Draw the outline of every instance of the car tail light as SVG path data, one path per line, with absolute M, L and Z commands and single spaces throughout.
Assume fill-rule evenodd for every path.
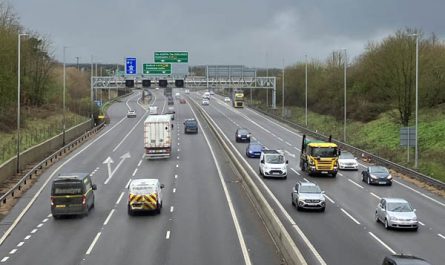
M 49 197 L 51 198 L 51 206 L 55 205 L 54 204 L 54 197 L 53 196 Z

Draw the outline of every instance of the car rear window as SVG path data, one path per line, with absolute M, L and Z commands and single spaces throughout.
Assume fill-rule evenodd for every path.
M 147 186 L 143 185 L 145 186 L 135 186 L 131 187 L 130 192 L 133 194 L 140 195 L 153 193 L 155 191 L 155 187 L 153 186 Z
M 82 186 L 81 182 L 55 182 L 53 185 L 53 195 L 78 195 L 83 194 L 82 190 Z

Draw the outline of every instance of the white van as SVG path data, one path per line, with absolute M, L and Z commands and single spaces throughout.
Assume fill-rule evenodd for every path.
M 158 114 L 158 107 L 156 106 L 150 106 L 149 109 L 149 113 L 150 115 L 154 115 Z
M 285 179 L 287 178 L 287 169 L 288 159 L 287 161 L 282 151 L 274 150 L 263 150 L 260 156 L 259 173 L 264 177 L 279 177 Z

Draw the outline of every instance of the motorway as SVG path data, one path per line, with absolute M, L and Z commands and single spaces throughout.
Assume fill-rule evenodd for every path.
M 301 143 L 301 134 L 296 130 L 269 118 L 248 108 L 236 109 L 224 102 L 220 96 L 214 96 L 210 101 L 210 105 L 201 107 L 212 119 L 244 159 L 251 176 L 270 198 L 270 202 L 305 257 L 308 264 L 381 264 L 384 256 L 397 253 L 412 254 L 424 258 L 436 265 L 445 264 L 445 199 L 395 177 L 393 186 L 369 186 L 361 181 L 361 172 L 367 164 L 361 164 L 359 171 L 341 171 L 336 178 L 328 177 L 310 177 L 299 169 L 299 158 Z M 268 148 L 284 150 L 289 163 L 287 179 L 262 179 L 258 175 L 259 160 L 245 157 L 245 149 L 247 144 L 235 143 L 234 134 L 239 127 L 247 128 L 252 134 L 254 140 L 258 141 Z M 417 210 L 420 226 L 418 231 L 406 231 L 386 230 L 381 223 L 376 223 L 374 219 L 375 209 L 381 197 L 400 197 L 409 201 Z M 326 193 L 327 201 L 326 212 L 297 211 L 291 204 L 290 196 L 291 190 L 296 181 L 309 181 L 317 183 Z M 200 105 L 202 93 L 192 93 L 189 98 Z
M 55 164 L 41 176 L 31 189 L 26 192 L 7 216 L 2 220 L 0 227 L 3 232 L 12 226 L 12 231 L 2 242 L 0 248 L 0 263 L 21 265 L 26 264 L 64 265 L 97 264 L 282 264 L 282 257 L 244 190 L 231 164 L 214 137 L 200 117 L 196 116 L 189 104 L 175 103 L 176 117 L 174 124 L 172 157 L 165 160 L 143 160 L 143 122 L 147 114 L 147 107 L 139 103 L 140 91 L 135 90 L 133 94 L 112 105 L 108 112 L 111 122 L 101 133 Z M 62 172 L 91 172 L 93 181 L 97 186 L 95 208 L 85 217 L 63 218 L 57 221 L 50 215 L 50 180 Z M 162 211 L 160 215 L 145 214 L 130 217 L 127 213 L 127 187 L 131 180 L 137 178 L 158 178 L 165 185 Z M 182 121 L 195 116 L 202 126 L 197 135 L 184 135 Z M 153 90 L 152 104 L 162 111 L 166 109 L 166 100 L 161 90 Z M 128 108 L 136 110 L 137 118 L 126 118 Z M 111 176 L 104 161 L 109 157 L 115 162 L 111 164 Z

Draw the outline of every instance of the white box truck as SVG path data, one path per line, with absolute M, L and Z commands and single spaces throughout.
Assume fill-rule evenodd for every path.
M 149 159 L 162 158 L 167 158 L 171 156 L 172 139 L 171 115 L 149 115 L 144 122 L 144 149 L 145 147 L 144 157 Z

